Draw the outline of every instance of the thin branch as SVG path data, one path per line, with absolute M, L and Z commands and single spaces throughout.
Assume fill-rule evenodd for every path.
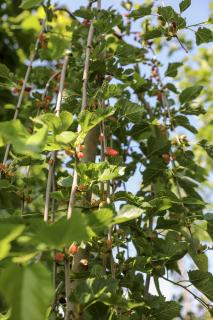
M 173 37 L 175 37 L 182 48 L 187 54 L 189 52 L 187 48 L 185 47 L 180 39 L 177 34 Z
M 45 30 L 46 20 L 44 19 L 42 23 L 42 28 L 37 38 L 35 45 L 35 47 L 31 55 L 27 69 L 20 93 L 16 107 L 14 115 L 13 120 L 16 120 L 18 117 L 19 112 L 24 96 L 25 91 L 30 74 L 34 60 L 36 56 L 38 49 L 40 41 L 40 37 L 44 31 Z M 11 145 L 9 144 L 7 144 L 3 160 L 3 164 L 6 164 L 8 157 Z
M 50 195 L 54 172 L 54 166 L 57 154 L 57 151 L 53 151 L 52 153 L 51 151 L 51 156 L 49 161 L 48 174 L 47 184 L 46 189 L 45 200 L 44 217 L 44 221 L 48 222 L 49 211 Z M 60 113 L 62 98 L 66 73 L 68 63 L 69 59 L 69 53 L 71 52 L 68 52 L 65 57 L 61 73 L 61 75 L 58 94 L 57 99 L 55 111 L 57 117 L 59 117 Z
M 41 98 L 42 102 L 45 98 L 49 89 L 50 84 L 56 77 L 58 75 L 62 72 L 61 71 L 57 71 L 53 74 L 52 74 L 46 83 L 44 90 L 42 94 Z
M 161 276 L 161 278 L 169 282 L 182 288 L 189 292 L 194 298 L 198 301 L 206 308 L 208 309 L 206 310 L 209 310 L 209 306 L 205 301 L 200 298 L 185 286 L 181 284 L 178 282 L 176 282 L 163 276 Z

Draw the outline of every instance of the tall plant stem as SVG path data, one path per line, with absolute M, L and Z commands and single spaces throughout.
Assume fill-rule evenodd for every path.
M 85 110 L 87 106 L 87 102 L 88 96 L 87 91 L 88 83 L 89 69 L 90 61 L 90 57 L 94 32 L 94 23 L 95 22 L 91 21 L 88 34 L 86 50 L 85 57 L 84 69 L 83 73 L 83 77 L 82 82 L 83 80 L 82 93 L 82 99 L 81 112 Z M 78 177 L 76 169 L 76 165 L 73 174 L 73 181 L 71 190 L 70 195 L 67 213 L 67 219 L 71 218 L 75 201 L 76 192 L 78 183 Z M 99 11 L 101 6 L 101 1 L 99 0 L 98 0 L 97 7 Z M 81 128 L 79 125 L 77 131 L 80 132 Z M 78 152 L 78 148 L 76 148 L 77 153 Z
M 18 101 L 16 106 L 14 115 L 13 120 L 16 120 L 18 117 L 19 112 L 23 100 L 26 87 L 30 74 L 32 67 L 34 61 L 37 53 L 40 41 L 40 37 L 43 32 L 44 32 L 46 23 L 46 20 L 44 19 L 42 24 L 42 28 L 37 38 L 34 49 L 31 55 L 27 69 L 22 86 L 21 91 L 19 96 Z M 7 144 L 3 160 L 3 164 L 6 164 L 8 157 L 11 145 L 9 144 Z
M 44 217 L 44 221 L 47 222 L 49 217 L 49 211 L 50 197 L 51 187 L 53 179 L 54 171 L 54 167 L 57 154 L 57 151 L 52 151 L 51 154 L 49 162 L 48 170 L 48 174 L 46 190 L 45 198 Z M 68 52 L 65 57 L 61 73 L 61 75 L 58 94 L 57 99 L 55 111 L 56 116 L 59 117 L 60 115 L 61 105 L 65 79 L 67 67 L 69 59 L 69 52 Z
M 69 297 L 71 292 L 70 279 L 70 259 L 69 257 L 65 259 L 64 266 L 64 273 L 65 287 L 66 303 L 66 307 L 64 320 L 70 320 L 71 310 L 72 310 L 71 305 L 71 301 L 70 303 Z

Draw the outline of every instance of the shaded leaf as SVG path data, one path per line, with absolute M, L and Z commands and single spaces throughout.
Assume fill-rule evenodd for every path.
M 213 34 L 212 30 L 209 29 L 204 27 L 199 27 L 197 31 L 196 32 L 196 44 L 199 45 L 203 43 L 205 43 L 212 42 L 213 40 Z
M 8 224 L 1 224 L 0 229 L 0 260 L 4 259 L 8 254 L 11 248 L 11 242 L 16 239 L 19 235 L 21 235 L 25 227 L 24 225 L 16 224 L 12 224 L 6 223 Z
M 52 284 L 51 275 L 42 264 L 36 262 L 36 264 L 23 267 L 18 265 L 12 264 L 6 269 L 1 273 L 0 282 L 0 289 L 2 294 L 6 299 L 8 303 L 12 308 L 10 320 L 44 320 L 49 305 L 53 296 L 54 290 L 53 292 Z
M 191 0 L 185 0 L 181 1 L 181 3 L 179 5 L 180 11 L 183 12 L 191 5 Z
M 20 6 L 21 8 L 26 9 L 30 9 L 39 5 L 42 4 L 43 0 L 22 0 L 22 2 Z
M 151 14 L 152 6 L 153 5 L 146 5 L 148 6 L 142 5 L 141 5 L 137 7 L 137 9 L 131 11 L 131 14 L 130 12 L 129 17 L 134 19 L 135 20 L 139 19 Z
M 122 207 L 118 213 L 118 214 L 114 219 L 114 223 L 117 224 L 122 223 L 138 218 L 143 212 L 143 210 L 135 206 L 127 204 L 127 205 L 122 206 Z
M 205 139 L 202 140 L 197 143 L 207 152 L 207 153 L 210 158 L 213 158 L 213 145 L 207 143 L 209 142 Z
M 199 270 L 195 270 L 195 271 L 188 271 L 189 279 L 194 286 L 200 291 L 211 301 L 213 301 L 213 277 L 211 273 L 207 272 L 203 272 Z
M 142 35 L 144 40 L 146 40 L 158 38 L 164 35 L 165 32 L 164 29 L 160 28 L 157 28 L 150 30 L 146 32 L 146 33 Z
M 165 76 L 170 77 L 176 77 L 178 72 L 178 68 L 182 66 L 183 64 L 179 62 L 174 62 L 176 63 L 171 63 L 169 64 L 165 74 Z
M 4 78 L 10 81 L 12 81 L 12 74 L 6 65 L 2 64 L 0 64 L 0 78 Z
M 198 86 L 189 87 L 183 90 L 180 95 L 179 99 L 181 104 L 189 102 L 197 98 L 200 94 L 203 88 L 203 86 L 200 86 L 196 85 Z
M 177 20 L 178 15 L 177 14 L 171 6 L 166 6 L 164 7 L 159 7 L 158 10 L 158 14 L 161 15 L 166 22 L 171 22 Z

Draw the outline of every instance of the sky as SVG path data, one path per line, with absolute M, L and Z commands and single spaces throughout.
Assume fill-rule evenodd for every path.
M 187 25 L 195 24 L 207 20 L 209 16 L 209 8 L 210 0 L 191 0 L 192 2 L 191 7 L 183 13 L 183 17 L 187 17 Z M 86 6 L 88 2 L 87 0 L 58 0 L 57 2 L 58 6 L 65 5 L 72 11 L 74 11 L 81 6 Z M 141 181 L 141 174 L 136 174 L 130 179 L 128 183 L 128 188 L 130 192 L 136 192 L 139 188 Z M 102 0 L 102 8 L 106 9 L 111 6 L 116 9 L 117 9 L 122 13 L 126 11 L 121 7 L 121 0 Z M 166 299 L 171 299 L 174 293 L 179 291 L 171 285 L 164 281 L 161 282 L 163 294 L 168 298 Z M 169 5 L 173 7 L 179 13 L 179 3 L 182 1 L 174 0 L 160 0 L 155 2 L 158 4 L 167 6 Z M 186 54 L 183 50 L 179 50 L 179 53 L 171 59 L 178 59 L 175 61 L 181 60 Z M 192 307 L 194 310 L 194 306 L 191 306 L 190 300 L 189 298 L 187 305 L 185 305 L 185 311 L 188 307 L 188 312 Z M 134 30 L 140 31 L 140 21 L 134 25 Z M 156 291 L 152 282 L 151 284 L 151 290 L 152 294 L 156 294 Z M 194 40 L 194 36 L 188 31 L 187 36 L 193 40 Z M 140 0 L 136 1 L 132 0 L 133 3 L 141 4 L 144 2 Z M 184 264 L 190 265 L 191 261 L 189 259 L 184 261 Z M 196 46 L 189 54 L 194 54 L 197 50 Z M 166 58 L 163 55 L 158 57 L 161 59 Z M 213 266 L 211 265 L 209 270 L 213 270 Z M 208 257 L 210 261 L 212 255 Z M 135 251 L 131 249 L 132 253 Z M 174 61 L 168 61 L 172 63 Z M 187 275 L 184 276 L 187 277 Z
M 209 12 L 208 6 L 209 7 L 210 0 L 192 0 L 192 4 L 190 8 L 186 11 L 187 19 L 190 23 L 191 24 L 205 20 Z M 87 5 L 87 0 L 60 0 L 56 2 L 61 5 L 61 4 L 65 4 L 66 5 L 72 10 L 74 10 L 78 8 L 82 5 L 83 6 Z M 107 7 L 112 6 L 117 9 L 121 10 L 120 0 L 102 0 L 102 7 L 106 9 Z M 155 1 L 165 5 L 169 5 L 173 6 L 174 9 L 178 10 L 179 8 L 179 2 L 181 1 L 175 0 L 166 0 L 162 1 L 160 0 L 159 1 Z M 135 3 L 139 3 L 137 4 L 144 3 L 140 0 L 136 1 L 132 1 Z

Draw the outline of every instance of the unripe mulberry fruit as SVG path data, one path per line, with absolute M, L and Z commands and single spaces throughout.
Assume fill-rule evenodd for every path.
M 77 152 L 77 155 L 78 159 L 81 159 L 85 157 L 85 154 L 82 152 Z
M 76 255 L 78 251 L 78 247 L 74 242 L 69 248 L 69 254 L 72 255 Z
M 56 252 L 55 255 L 55 260 L 56 262 L 60 262 L 64 260 L 64 253 L 60 252 Z
M 106 150 L 106 155 L 114 157 L 119 155 L 119 152 L 116 150 L 110 147 L 107 147 Z

